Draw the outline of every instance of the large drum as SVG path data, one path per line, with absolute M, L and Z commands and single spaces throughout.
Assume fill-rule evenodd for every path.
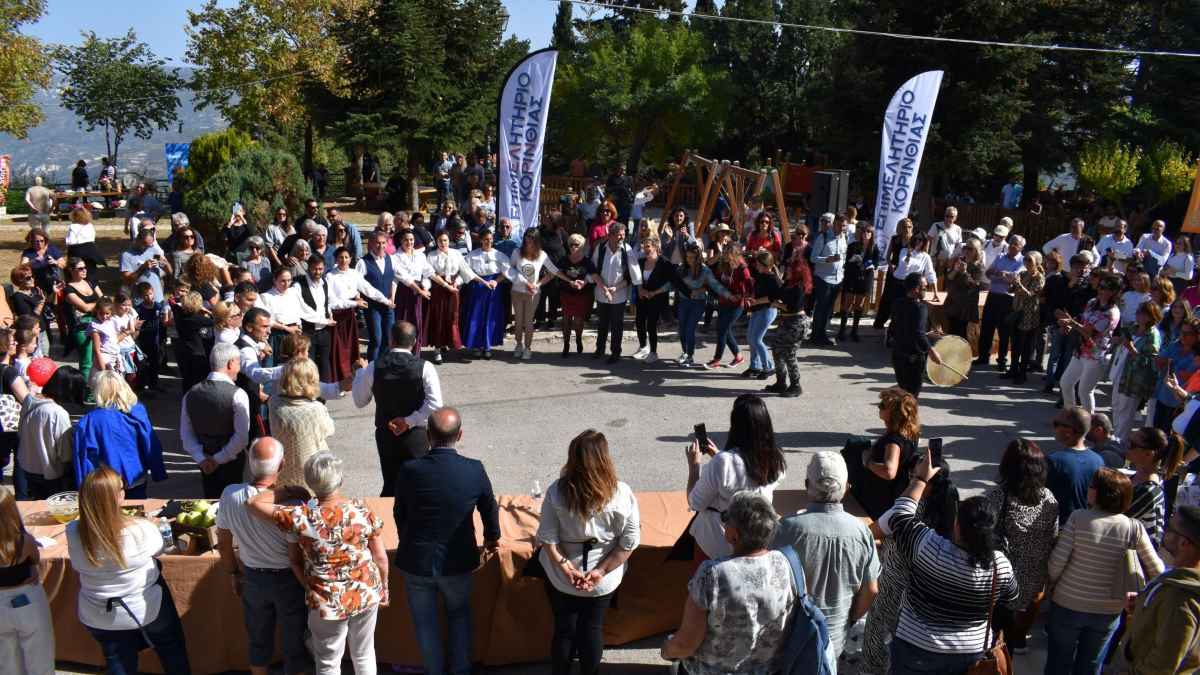
M 932 359 L 928 359 L 926 369 L 928 378 L 933 384 L 941 386 L 953 386 L 966 379 L 969 373 L 973 355 L 972 350 L 968 342 L 959 336 L 948 335 L 939 339 L 933 346 L 944 363 L 936 364 Z

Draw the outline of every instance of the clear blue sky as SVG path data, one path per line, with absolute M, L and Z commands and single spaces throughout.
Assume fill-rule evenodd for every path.
M 79 42 L 80 30 L 92 30 L 102 37 L 122 36 L 132 26 L 140 39 L 148 44 L 157 55 L 182 62 L 186 48 L 186 11 L 203 6 L 202 0 L 158 0 L 150 2 L 143 0 L 49 0 L 47 12 L 41 21 L 27 28 L 26 33 L 50 43 L 75 44 Z M 548 45 L 557 4 L 546 0 L 502 0 L 510 14 L 508 33 L 529 41 L 534 50 Z M 237 5 L 236 0 L 219 0 L 219 5 Z

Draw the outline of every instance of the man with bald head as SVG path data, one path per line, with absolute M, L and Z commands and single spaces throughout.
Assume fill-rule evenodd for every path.
M 457 447 L 463 438 L 462 421 L 457 409 L 447 407 L 431 412 L 427 422 L 429 453 L 404 463 L 396 478 L 394 515 L 399 538 L 395 563 L 405 578 L 408 600 L 426 673 L 465 675 L 471 672 L 471 627 L 470 600 L 472 571 L 481 564 L 473 519 L 474 510 L 479 511 L 484 531 L 484 546 L 494 551 L 500 537 L 497 504 L 489 478 L 481 462 L 458 454 Z M 439 594 L 444 604 L 447 620 L 449 649 L 447 669 L 441 640 L 438 607 Z
M 273 437 L 263 436 L 254 441 L 249 448 L 250 483 L 228 485 L 222 493 L 217 514 L 218 546 L 223 570 L 229 574 L 234 591 L 241 599 L 248 638 L 251 675 L 267 675 L 274 654 L 276 625 L 281 628 L 285 674 L 311 672 L 312 663 L 304 642 L 307 619 L 304 591 L 290 565 L 288 541 L 285 534 L 272 524 L 252 515 L 247 508 L 248 500 L 262 491 L 274 489 L 284 454 L 283 445 Z M 278 488 L 277 503 L 282 503 L 288 499 L 308 496 L 303 488 Z

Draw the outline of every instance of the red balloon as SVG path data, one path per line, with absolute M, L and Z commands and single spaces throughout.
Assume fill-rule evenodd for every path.
M 52 359 L 44 357 L 40 357 L 31 361 L 27 368 L 26 374 L 32 383 L 43 388 L 57 370 L 58 366 Z

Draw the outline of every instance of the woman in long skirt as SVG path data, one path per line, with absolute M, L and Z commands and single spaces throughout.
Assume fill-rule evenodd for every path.
M 349 249 L 343 246 L 337 249 L 334 255 L 335 267 L 325 275 L 329 294 L 328 303 L 335 323 L 331 344 L 331 376 L 334 381 L 341 381 L 353 374 L 353 366 L 360 358 L 357 310 L 368 305 L 362 296 L 390 307 L 393 303 L 366 280 L 352 265 L 353 257 Z
M 433 270 L 425 253 L 415 249 L 415 238 L 413 232 L 409 230 L 401 233 L 400 247 L 392 257 L 397 266 L 396 273 L 398 277 L 396 286 L 394 322 L 406 321 L 416 326 L 417 334 L 412 354 L 419 355 L 422 347 L 427 343 L 427 330 L 428 304 L 431 297 L 430 289 Z
M 484 230 L 480 237 L 480 247 L 467 255 L 467 263 L 478 278 L 465 287 L 462 316 L 464 345 L 476 356 L 481 355 L 485 359 L 491 359 L 492 348 L 503 344 L 505 327 L 506 309 L 505 299 L 501 282 L 505 281 L 510 262 L 508 256 L 493 247 L 493 235 L 491 230 Z
M 460 287 L 479 278 L 467 264 L 461 252 L 451 248 L 448 234 L 444 230 L 436 236 L 436 249 L 428 254 L 429 263 L 433 270 L 433 284 L 428 323 L 429 345 L 437 349 L 432 362 L 440 365 L 446 352 L 452 349 L 457 350 L 462 348 L 459 320 L 460 312 Z

